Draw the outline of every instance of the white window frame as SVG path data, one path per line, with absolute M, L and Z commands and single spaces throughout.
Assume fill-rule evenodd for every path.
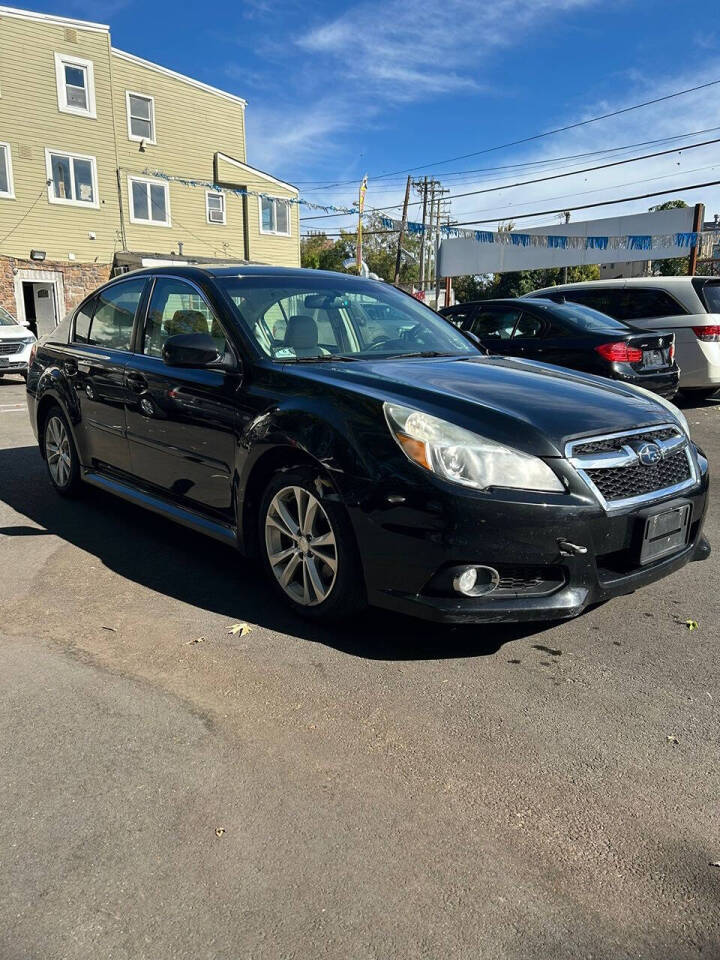
M 126 90 L 126 108 L 127 120 L 128 140 L 136 142 L 144 142 L 151 145 L 157 144 L 155 109 L 155 101 L 153 96 L 135 91 Z M 139 136 L 132 133 L 130 97 L 133 96 L 150 101 L 150 119 L 152 131 L 152 138 Z
M 127 177 L 128 200 L 128 204 L 130 215 L 130 222 L 134 224 L 157 227 L 171 227 L 170 191 L 168 182 L 164 180 L 150 177 L 132 176 Z M 134 209 L 132 191 L 132 184 L 136 182 L 148 185 L 148 212 L 151 213 L 151 206 L 149 184 L 161 185 L 165 190 L 166 206 L 166 220 L 162 221 L 150 219 L 144 219 L 136 217 L 134 213 Z
M 207 223 L 214 226 L 225 225 L 227 216 L 226 211 L 227 210 L 225 193 L 213 190 L 206 190 L 205 199 L 206 197 L 206 215 Z M 210 216 L 209 197 L 220 197 L 222 206 L 222 221 L 211 220 Z
M 75 206 L 90 209 L 97 209 L 100 205 L 98 189 L 97 162 L 95 157 L 57 149 L 45 148 L 46 162 L 46 176 L 48 181 L 48 203 L 69 206 Z M 74 190 L 74 165 L 72 161 L 76 159 L 91 162 L 92 187 L 94 200 L 90 202 L 77 199 L 59 198 L 54 195 L 54 180 L 52 168 L 52 156 L 61 156 L 71 160 L 71 180 Z
M 94 75 L 94 68 L 93 61 L 83 58 L 68 54 L 63 54 L 55 52 L 54 57 L 55 61 L 58 110 L 64 113 L 96 119 L 96 109 Z M 68 104 L 64 69 L 65 65 L 85 70 L 87 84 L 86 91 L 87 97 L 87 109 Z
M 0 199 L 15 199 L 13 174 L 11 152 L 10 144 L 6 142 L 0 142 L 0 151 L 4 148 L 8 183 L 8 190 L 4 191 L 0 190 Z
M 291 203 L 289 199 L 284 197 L 277 197 L 267 196 L 258 198 L 259 222 L 259 229 L 261 234 L 286 237 L 290 237 L 292 228 L 291 215 Z M 275 204 L 278 202 L 284 202 L 288 208 L 288 232 L 279 231 L 275 229 L 268 230 L 263 228 L 262 206 L 263 200 L 270 200 Z M 277 218 L 275 208 L 273 208 L 273 220 L 277 224 Z

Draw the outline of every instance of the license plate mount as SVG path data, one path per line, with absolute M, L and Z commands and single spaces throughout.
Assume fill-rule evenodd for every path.
M 647 369 L 653 369 L 661 367 L 665 364 L 664 353 L 661 349 L 643 350 L 643 359 L 642 366 Z
M 689 532 L 691 509 L 691 504 L 683 503 L 647 516 L 646 515 L 640 557 L 640 564 L 644 565 L 680 551 L 687 544 Z

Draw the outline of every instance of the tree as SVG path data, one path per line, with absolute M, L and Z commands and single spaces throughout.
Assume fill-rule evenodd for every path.
M 689 271 L 689 257 L 679 257 L 653 261 L 653 272 L 661 276 L 666 276 L 687 275 Z M 654 212 L 664 210 L 687 208 L 688 204 L 684 201 L 680 199 L 675 199 L 650 207 L 648 212 Z
M 509 298 L 518 297 L 538 289 L 563 283 L 563 270 L 558 268 L 493 274 L 490 279 L 471 277 L 454 278 L 453 283 L 458 303 L 476 299 Z M 568 268 L 568 283 L 599 279 L 599 269 L 597 265 L 585 265 Z

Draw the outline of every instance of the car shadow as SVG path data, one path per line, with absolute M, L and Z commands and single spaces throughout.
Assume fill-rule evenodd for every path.
M 81 499 L 69 500 L 59 497 L 51 488 L 42 459 L 36 446 L 0 449 L 0 499 L 35 526 L 18 523 L 0 528 L 0 535 L 10 537 L 54 535 L 97 557 L 105 566 L 129 580 L 200 609 L 317 642 L 358 657 L 383 660 L 439 659 L 490 656 L 510 641 L 541 634 L 553 624 L 439 625 L 379 610 L 370 610 L 356 622 L 324 626 L 305 621 L 283 607 L 255 562 L 246 560 L 231 548 L 99 490 L 85 486 Z

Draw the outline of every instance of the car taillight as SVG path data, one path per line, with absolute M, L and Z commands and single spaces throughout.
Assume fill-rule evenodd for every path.
M 642 350 L 636 347 L 629 346 L 626 342 L 621 341 L 619 342 L 602 344 L 595 347 L 595 350 L 609 362 L 640 363 L 643 358 Z
M 674 362 L 675 352 L 675 338 L 673 334 L 670 344 L 669 349 L 669 361 L 671 365 Z
M 698 339 L 705 342 L 720 342 L 720 325 L 708 325 L 702 326 L 693 327 L 693 331 Z
M 37 349 L 37 341 L 35 341 L 32 346 L 30 351 L 29 362 L 29 366 L 32 366 L 35 360 Z

